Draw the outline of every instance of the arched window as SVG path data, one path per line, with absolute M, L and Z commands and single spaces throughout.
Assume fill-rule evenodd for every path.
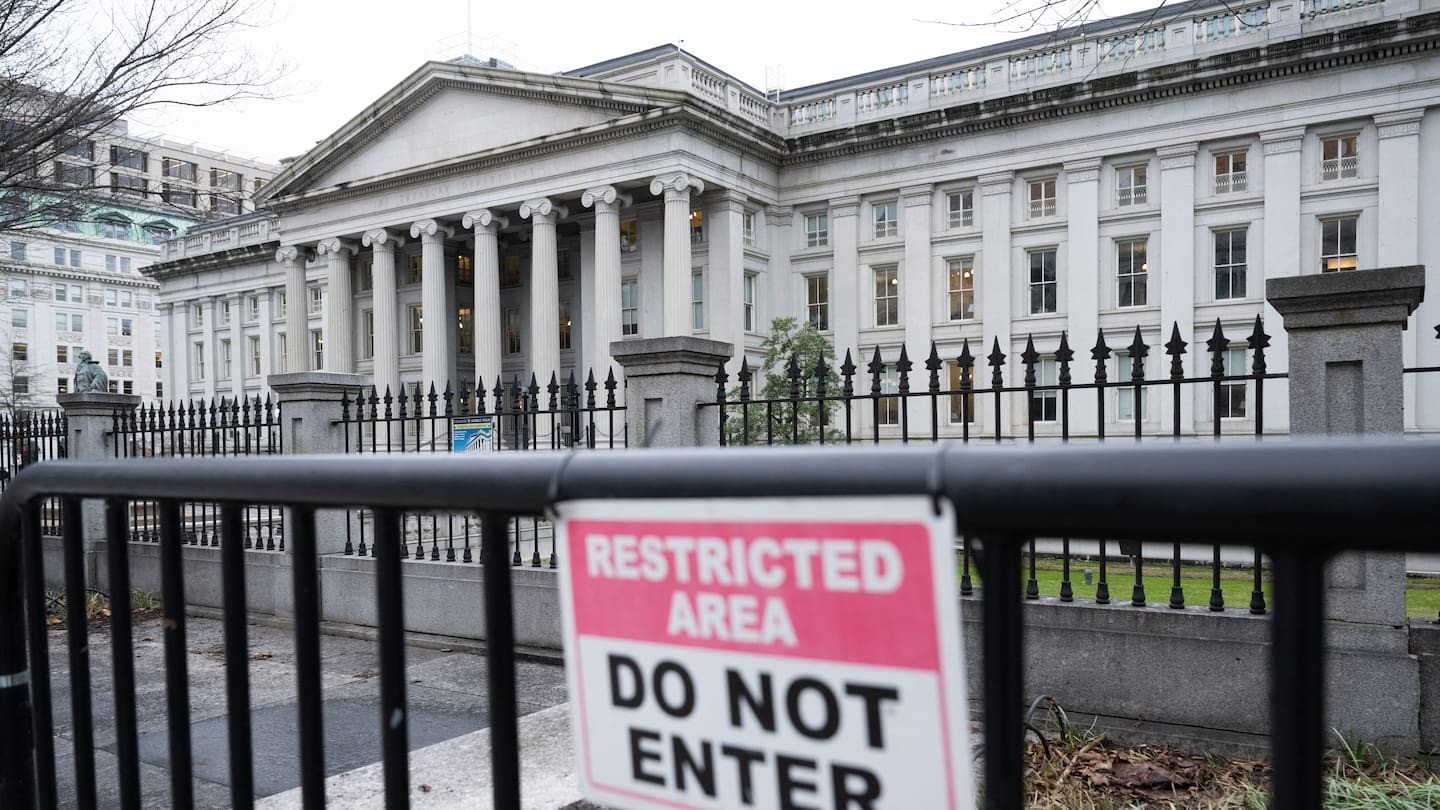
M 162 220 L 148 223 L 144 225 L 144 229 L 146 240 L 149 244 L 159 244 L 178 235 L 178 230 L 175 225 Z
M 101 217 L 98 221 L 99 235 L 107 238 L 123 240 L 129 240 L 131 236 L 131 221 L 121 216 L 115 215 Z

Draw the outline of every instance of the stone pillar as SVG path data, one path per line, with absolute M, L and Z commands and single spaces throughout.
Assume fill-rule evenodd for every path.
M 285 266 L 286 315 L 286 371 L 293 372 L 309 370 L 308 353 L 308 327 L 305 268 L 306 262 L 306 251 L 300 246 L 283 246 L 276 252 L 276 260 Z
M 1065 303 L 1069 344 L 1077 359 L 1070 367 L 1074 382 L 1088 382 L 1093 376 L 1093 365 L 1079 360 L 1089 357 L 1098 328 L 1100 273 L 1099 228 L 1099 174 L 1102 163 L 1100 158 L 1064 163 L 1066 181 L 1067 239 Z M 1071 435 L 1095 434 L 1098 412 L 1094 396 L 1079 395 L 1069 399 Z M 1028 266 L 1021 269 L 1024 276 L 1022 287 L 1028 282 Z
M 455 357 L 454 322 L 447 305 L 447 285 L 444 256 L 444 240 L 454 234 L 453 229 L 431 218 L 412 224 L 410 231 L 412 238 L 420 238 L 422 243 L 422 389 L 427 390 L 432 383 L 438 391 L 443 391 L 447 384 L 455 384 Z
M 924 363 L 929 354 L 932 323 L 936 320 L 933 302 L 934 270 L 931 251 L 933 185 L 927 184 L 899 189 L 903 211 L 901 218 L 904 242 L 904 263 L 900 273 L 901 291 L 901 321 L 904 327 L 906 350 L 913 365 L 909 377 L 910 390 L 923 390 L 928 384 L 928 375 Z M 911 407 L 907 410 L 910 435 L 927 435 L 931 429 L 930 409 L 923 407 Z
M 230 305 L 230 333 L 228 337 L 231 347 L 231 395 L 236 398 L 244 397 L 246 370 L 244 347 L 244 295 L 234 294 L 226 298 Z
M 718 445 L 719 409 L 698 407 L 702 403 L 714 402 L 715 392 L 714 376 L 717 369 L 731 357 L 734 349 L 732 345 L 691 336 L 674 336 L 615 342 L 609 349 L 616 362 L 624 368 L 628 383 L 626 416 L 634 447 L 690 447 Z
M 355 354 L 353 344 L 354 327 L 353 322 L 352 259 L 358 252 L 358 246 L 346 240 L 334 238 L 321 241 L 318 246 L 319 255 L 328 256 L 327 269 L 327 294 L 325 312 L 325 370 L 341 373 L 353 373 Z
M 1267 300 L 1283 317 L 1288 335 L 1290 430 L 1294 436 L 1402 435 L 1402 333 L 1410 316 L 1424 296 L 1424 267 L 1412 266 L 1269 279 L 1266 284 Z M 1415 751 L 1419 702 L 1415 660 L 1409 654 L 1405 597 L 1405 556 L 1397 552 L 1339 554 L 1328 568 L 1326 593 L 1327 643 L 1333 663 L 1327 681 L 1330 707 L 1350 707 L 1348 711 L 1332 709 L 1325 725 L 1373 742 L 1390 751 Z M 1347 650 L 1373 657 L 1357 679 L 1346 662 Z M 1384 667 L 1372 662 L 1381 655 Z M 1408 728 L 1408 735 L 1395 731 Z
M 1173 324 L 1178 324 L 1181 338 L 1191 343 L 1182 359 L 1187 376 L 1195 376 L 1198 357 L 1204 357 L 1195 344 L 1194 329 L 1196 256 L 1194 207 L 1197 143 L 1159 148 L 1161 211 L 1161 237 L 1157 246 L 1152 239 L 1147 245 L 1149 296 L 1159 296 L 1161 319 L 1159 339 L 1162 343 L 1169 340 Z M 1187 432 L 1193 430 L 1195 398 L 1202 395 L 1197 386 L 1180 393 L 1181 429 Z M 1172 418 L 1175 392 L 1172 386 L 1161 386 L 1158 391 L 1159 407 L 1155 414 L 1162 424 Z M 1156 378 L 1169 375 L 1169 359 L 1161 349 L 1151 352 L 1159 362 L 1153 366 Z M 1203 247 L 1198 252 L 1204 256 L 1211 247 Z
M 770 282 L 767 293 L 773 314 L 793 315 L 802 323 L 808 319 L 804 305 L 803 290 L 798 305 L 795 300 L 795 293 L 799 287 L 796 279 L 792 278 L 792 267 L 790 255 L 794 248 L 792 243 L 795 214 L 792 206 L 770 206 L 765 209 L 765 226 L 768 231 L 769 269 Z
M 362 245 L 373 248 L 372 265 L 373 314 L 374 322 L 373 382 L 382 396 L 387 391 L 399 393 L 399 336 L 396 288 L 395 248 L 404 244 L 405 239 L 383 228 L 366 232 L 363 236 Z
M 1028 265 L 1021 267 L 1021 289 L 1026 291 L 1017 309 L 1012 303 L 1011 270 L 1012 266 L 1011 233 L 1013 172 L 980 176 L 982 232 L 982 256 L 979 280 L 980 309 L 984 331 L 988 338 L 983 345 L 970 347 L 977 360 L 971 381 L 977 390 L 988 387 L 990 369 L 985 360 L 996 340 L 1007 357 L 1006 382 L 1013 385 L 1016 378 L 1008 369 L 1015 367 L 1015 353 L 1012 349 L 1010 328 L 1013 315 L 1028 311 Z M 1009 436 L 1013 407 L 1003 410 L 1001 425 L 987 425 L 986 421 L 994 418 L 993 412 L 978 408 L 976 427 L 992 429 Z M 1073 276 L 1057 275 L 1059 286 L 1066 290 L 1077 281 Z M 1063 264 L 1057 269 L 1060 274 L 1066 273 Z M 1084 397 L 1072 397 L 1072 401 L 1079 401 Z
M 99 461 L 114 460 L 116 456 L 113 431 L 116 414 L 131 415 L 141 402 L 141 396 L 96 392 L 57 394 L 57 403 L 65 413 L 67 428 L 66 440 L 66 460 Z M 105 536 L 104 505 L 103 500 L 90 499 L 82 501 L 82 536 L 84 543 L 86 582 L 101 583 L 100 574 L 105 568 L 104 554 Z M 59 575 L 64 571 L 58 557 L 53 568 L 50 559 L 46 561 L 45 570 Z
M 218 381 L 221 368 L 220 362 L 221 354 L 219 345 L 217 325 L 218 317 L 218 305 L 216 296 L 202 298 L 204 347 L 203 352 L 206 356 L 207 371 L 204 382 L 204 396 L 208 399 L 213 399 L 218 390 Z
M 842 363 L 847 351 L 852 352 L 852 361 L 862 368 L 866 360 L 858 356 L 859 320 L 861 309 L 861 288 L 859 284 L 858 233 L 859 199 L 857 195 L 831 199 L 829 214 L 833 247 L 833 267 L 831 281 L 830 316 L 836 360 Z
M 662 334 L 666 336 L 687 335 L 691 332 L 689 314 L 689 289 L 692 264 L 689 220 L 691 193 L 704 193 L 704 182 L 683 172 L 656 178 L 649 184 L 652 195 L 664 195 L 663 300 Z
M 556 233 L 556 220 L 568 214 L 564 207 L 556 206 L 546 197 L 524 202 L 519 209 L 521 218 L 532 220 L 532 257 L 530 287 L 530 352 L 531 368 L 543 392 L 553 377 L 559 382 L 559 318 L 558 259 Z
M 1301 148 L 1305 130 L 1303 126 L 1260 133 L 1263 155 L 1264 211 L 1262 272 L 1267 284 L 1269 279 L 1301 275 L 1300 261 L 1302 256 L 1300 210 Z M 1284 363 L 1288 355 L 1287 344 L 1289 337 L 1286 331 L 1272 327 L 1266 330 L 1272 337 L 1269 355 Z M 1266 430 L 1286 430 L 1290 414 L 1283 409 L 1276 409 L 1275 413 L 1266 415 Z M 1267 396 L 1282 401 L 1287 397 L 1288 384 L 1287 380 L 1275 380 L 1266 383 Z M 1274 307 L 1267 304 L 1263 318 L 1273 325 L 1280 317 Z M 1248 243 L 1253 254 L 1256 238 L 1253 225 Z M 1286 370 L 1272 363 L 1269 370 L 1277 372 Z
M 498 216 L 487 210 L 482 209 L 466 213 L 462 220 L 463 227 L 473 230 L 475 238 L 474 259 L 474 350 L 476 379 L 483 382 L 486 387 L 493 386 L 501 374 L 502 331 L 499 289 L 499 263 L 498 230 L 509 226 L 508 218 Z
M 280 365 L 275 355 L 276 344 L 273 328 L 275 301 L 276 296 L 272 288 L 264 288 L 258 292 L 260 299 L 259 316 L 261 348 L 260 372 L 262 383 L 267 380 L 271 374 L 280 372 Z
M 628 195 L 620 194 L 612 185 L 587 189 L 581 197 L 582 206 L 594 209 L 594 306 L 584 311 L 584 318 L 593 321 L 593 341 L 587 341 L 586 372 L 594 372 L 597 381 L 603 381 L 614 363 L 610 350 L 611 345 L 621 340 L 621 255 L 619 211 L 621 207 L 632 205 L 632 200 Z M 583 374 L 577 374 L 577 379 L 583 380 Z

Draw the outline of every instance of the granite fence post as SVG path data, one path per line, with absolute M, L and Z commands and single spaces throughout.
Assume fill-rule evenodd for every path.
M 141 400 L 140 396 L 99 392 L 58 394 L 57 401 L 65 413 L 67 428 L 65 458 L 91 461 L 112 460 L 116 457 L 113 432 L 116 415 L 128 416 L 136 410 Z M 105 532 L 104 501 L 91 499 L 82 502 L 82 535 L 84 539 L 86 580 L 93 587 L 102 587 L 105 568 L 104 555 Z M 61 572 L 57 556 L 53 576 L 58 582 Z M 51 560 L 46 560 L 47 579 L 51 578 Z
M 611 355 L 623 369 L 626 380 L 626 414 L 633 447 L 689 447 L 716 446 L 719 442 L 719 408 L 699 406 L 714 402 L 716 371 L 733 355 L 733 344 L 688 336 L 675 336 L 613 342 L 610 347 Z

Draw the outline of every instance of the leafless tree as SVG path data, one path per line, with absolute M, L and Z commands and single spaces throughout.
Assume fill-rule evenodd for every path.
M 25 345 L 23 355 L 19 354 L 10 332 L 0 329 L 0 412 L 13 418 L 17 413 L 33 409 L 41 399 L 36 387 L 42 377 L 48 377 L 51 369 L 37 357 L 34 345 Z
M 0 232 L 88 219 L 94 214 L 97 190 L 93 139 L 115 131 L 123 118 L 164 105 L 209 106 L 267 94 L 281 68 L 261 63 L 237 42 L 236 34 L 269 21 L 267 0 L 0 0 Z

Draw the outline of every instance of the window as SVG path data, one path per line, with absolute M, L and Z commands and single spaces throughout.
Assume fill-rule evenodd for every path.
M 310 339 L 314 365 L 312 366 L 316 370 L 322 370 L 324 367 L 324 339 L 322 330 L 317 329 L 310 331 Z
M 252 194 L 259 195 L 267 184 L 267 179 L 260 177 L 254 177 L 252 181 Z
M 1135 419 L 1136 388 L 1132 386 L 1118 388 L 1118 399 L 1117 420 L 1122 421 L 1131 421 Z M 1120 383 L 1129 383 L 1134 379 L 1133 374 L 1134 368 L 1132 359 L 1128 353 L 1116 353 L 1116 380 Z M 1148 410 L 1147 406 L 1148 394 L 1148 389 L 1142 387 L 1139 392 L 1139 417 L 1142 421 L 1147 418 Z
M 899 426 L 900 412 L 900 396 L 882 396 L 878 401 L 878 424 L 882 426 Z M 891 367 L 881 374 L 880 382 L 881 386 L 880 391 L 881 395 L 894 395 L 899 393 L 899 371 Z
M 1147 239 L 1117 240 L 1117 307 L 1134 307 L 1147 305 L 1147 282 L 1148 276 Z
M 693 272 L 692 277 L 691 291 L 692 313 L 692 328 L 697 331 L 705 328 L 704 323 L 704 276 L 702 272 Z
M 1220 382 L 1219 386 L 1217 406 L 1217 417 L 1222 418 L 1241 419 L 1246 417 L 1246 406 L 1248 383 L 1242 380 Z M 1246 375 L 1246 349 L 1242 347 L 1226 348 L 1222 353 L 1223 372 L 1226 377 Z
M 161 192 L 162 200 L 170 204 L 181 205 L 193 208 L 197 207 L 197 194 L 193 189 L 183 188 L 170 183 L 162 183 Z
M 112 273 L 116 272 L 118 267 L 117 256 L 108 254 L 105 257 L 105 267 L 106 271 Z M 115 302 L 115 291 L 110 289 L 107 293 L 107 306 L 118 306 Z
M 559 328 L 559 340 L 558 349 L 563 350 L 568 350 L 572 348 L 572 329 L 571 302 L 561 300 L 559 304 L 558 322 Z
M 169 157 L 162 157 L 162 175 L 167 178 L 189 182 L 194 182 L 197 175 L 197 164 Z
M 10 254 L 13 261 L 25 261 L 27 257 L 27 243 L 13 240 L 10 243 Z
M 69 251 L 69 263 L 72 268 L 80 268 L 82 263 L 81 258 L 81 251 L 73 249 Z M 126 267 L 128 268 L 128 263 Z
M 121 361 L 120 365 L 123 367 L 133 367 L 134 363 L 133 350 L 127 349 L 121 350 Z
M 521 276 L 521 256 L 506 256 L 503 262 L 500 283 L 501 287 L 510 287 L 519 285 Z
M 747 247 L 753 247 L 756 245 L 755 222 L 755 216 L 754 212 L 748 211 L 744 211 L 741 218 L 742 222 L 742 234 L 743 244 Z
M 419 354 L 423 352 L 423 307 L 419 305 L 410 305 L 408 309 L 408 317 L 410 337 L 410 353 Z
M 148 153 L 139 150 L 111 144 L 110 151 L 110 162 L 112 166 L 117 167 L 131 169 L 143 172 L 148 171 Z
M 1247 245 L 1248 232 L 1245 228 L 1218 231 L 1214 233 L 1214 249 L 1215 296 L 1216 300 L 1244 298 L 1246 294 Z
M 55 319 L 57 332 L 83 332 L 83 325 L 84 318 L 83 314 L 77 313 L 57 313 Z M 115 331 L 112 336 L 118 336 L 118 321 L 115 325 Z
M 621 251 L 627 253 L 638 251 L 638 224 L 636 219 L 627 219 L 621 221 L 619 226 L 620 236 L 620 245 Z
M 157 350 L 154 354 L 154 367 L 157 369 L 163 369 L 163 352 Z
M 64 266 L 67 261 L 67 252 L 65 248 L 59 247 L 53 248 L 54 263 L 60 266 Z
M 119 364 L 119 350 L 114 348 L 107 349 L 107 364 L 113 367 Z
M 119 217 L 107 217 L 100 219 L 97 223 L 99 235 L 106 238 L 121 240 L 128 240 L 130 236 L 130 221 Z
M 173 225 L 167 222 L 162 221 L 148 224 L 144 226 L 145 236 L 145 240 L 150 244 L 160 244 L 166 240 L 175 238 L 178 232 L 177 228 Z
M 1321 220 L 1321 272 L 1331 272 L 1353 270 L 1358 267 L 1358 259 L 1356 247 L 1356 237 L 1357 217 L 1351 216 Z
M 895 326 L 899 324 L 899 289 L 898 268 L 893 265 L 873 268 L 875 299 L 875 320 L 874 325 L 878 327 Z
M 12 360 L 17 361 L 28 361 L 28 343 L 16 342 L 12 344 Z
M 1028 218 L 1032 219 L 1056 215 L 1056 182 L 1055 178 L 1047 178 L 1028 182 L 1028 197 L 1029 203 Z
M 226 325 L 230 324 L 232 315 L 230 302 L 227 300 L 220 302 L 218 320 L 218 324 L 222 325 Z
M 689 216 L 690 234 L 692 243 L 703 243 L 705 239 L 703 210 L 697 209 L 692 209 Z
M 240 213 L 240 194 L 243 184 L 243 179 L 241 175 L 235 172 L 216 168 L 212 168 L 210 172 L 210 183 L 212 191 L 210 196 L 211 210 L 232 215 Z
M 72 303 L 82 303 L 84 298 L 84 287 L 80 284 L 69 284 L 69 301 Z
M 56 359 L 58 364 L 65 364 L 69 362 L 69 347 L 64 345 L 58 345 L 56 348 Z
M 521 313 L 519 308 L 507 308 L 504 312 L 505 336 L 505 354 L 516 354 L 522 351 L 521 336 Z
M 132 380 L 123 380 L 121 384 L 121 393 L 128 395 L 133 394 L 133 386 L 134 384 Z
M 155 384 L 155 395 L 156 399 L 163 399 L 164 395 L 164 383 L 158 380 Z
M 190 316 L 191 328 L 200 328 L 204 326 L 204 310 L 202 304 L 197 303 L 191 305 L 190 312 Z
M 140 197 L 145 197 L 148 189 L 148 182 L 147 178 L 120 174 L 112 172 L 110 176 L 112 194 Z
M 974 197 L 973 190 L 968 189 L 947 194 L 948 228 L 971 227 L 974 223 Z
M 29 293 L 28 281 L 24 278 L 12 277 L 9 282 L 9 297 L 16 298 L 27 297 Z
M 118 380 L 110 379 L 108 382 L 108 387 L 107 389 L 108 393 L 116 394 L 120 392 Z
M 895 201 L 877 203 L 872 206 L 873 226 L 873 237 L 877 239 L 895 237 L 898 233 L 898 207 Z
M 621 280 L 621 306 L 622 336 L 634 336 L 640 334 L 639 323 L 638 280 L 632 277 Z
M 828 212 L 805 215 L 806 247 L 818 247 L 827 246 L 829 233 L 828 226 Z
M 192 344 L 192 368 L 195 381 L 205 381 L 205 344 L 202 342 L 196 342 Z
M 258 335 L 247 336 L 247 353 L 249 372 L 250 376 L 258 376 L 260 373 L 260 339 Z M 157 352 L 157 361 L 159 356 Z
M 828 273 L 805 276 L 807 317 L 809 321 L 817 330 L 824 331 L 829 330 L 828 317 Z
M 62 140 L 59 146 L 61 155 L 68 157 L 77 158 L 83 160 L 94 160 L 94 141 L 88 139 L 68 138 Z
M 1321 168 L 1321 180 L 1326 181 L 1358 177 L 1358 137 L 1353 134 L 1321 138 L 1322 161 Z
M 1147 201 L 1147 169 L 1145 165 L 1119 168 L 1116 172 L 1117 196 L 1117 205 L 1122 207 L 1136 205 L 1144 205 Z
M 284 369 L 288 369 L 288 344 L 284 332 L 275 334 L 276 348 L 275 356 L 278 358 L 279 368 Z
M 458 255 L 456 258 L 456 283 L 459 285 L 472 286 L 474 280 L 473 257 L 469 255 Z
M 1030 420 L 1035 423 L 1056 421 L 1058 409 L 1058 390 L 1030 390 L 1029 408 Z M 1053 358 L 1039 359 L 1035 367 L 1036 387 L 1057 385 L 1057 363 Z
M 363 310 L 362 317 L 365 338 L 362 346 L 364 358 L 373 358 L 374 352 L 374 313 L 373 309 Z
M 744 330 L 748 332 L 754 332 L 757 328 L 756 303 L 756 273 L 745 273 L 743 281 L 743 308 Z
M 977 413 L 974 393 L 968 393 L 964 394 L 954 393 L 949 395 L 949 420 L 951 424 L 975 423 Z M 960 391 L 962 386 L 962 368 L 956 363 L 947 363 L 948 369 L 948 387 L 950 391 Z
M 222 339 L 219 343 L 219 362 L 220 366 L 219 379 L 231 379 L 233 367 L 232 360 L 232 348 L 231 341 L 227 339 Z
M 12 393 L 18 395 L 26 395 L 30 393 L 29 376 L 23 375 L 12 375 Z
M 324 301 L 324 292 L 323 288 L 317 285 L 308 287 L 308 313 L 312 315 L 322 314 Z
M 457 314 L 457 326 L 458 344 L 457 351 L 461 354 L 474 354 L 473 308 L 469 307 L 459 307 Z M 567 302 L 564 315 L 568 318 L 568 304 Z M 569 348 L 568 343 L 561 348 Z
M 12 311 L 12 316 L 11 320 L 13 328 L 28 328 L 29 318 L 29 310 L 22 308 L 14 308 Z
M 247 305 L 246 322 L 256 322 L 259 317 L 259 295 L 252 295 L 247 298 Z
M 973 320 L 975 316 L 975 298 L 973 257 L 948 259 L 948 289 L 949 319 L 953 321 Z
M 276 293 L 277 307 L 277 311 L 275 317 L 278 319 L 284 319 L 287 314 L 287 295 L 285 290 L 281 289 Z
M 56 282 L 54 286 L 54 301 L 61 302 L 68 300 L 68 288 L 67 284 L 60 282 Z
M 69 379 L 62 375 L 57 378 L 57 394 L 65 394 L 69 392 Z
M 1248 175 L 1246 167 L 1247 154 L 1244 150 L 1231 152 L 1219 153 L 1214 156 L 1214 194 L 1221 194 L 1246 191 L 1248 186 Z
M 423 267 L 422 256 L 418 255 L 413 255 L 408 258 L 403 284 L 410 285 L 421 283 L 423 274 Z
M 1030 314 L 1048 314 L 1057 312 L 1058 304 L 1058 288 L 1055 249 L 1047 249 L 1028 252 L 1029 266 Z
M 94 186 L 95 168 L 90 166 L 72 164 L 60 161 L 54 161 L 54 177 L 61 183 L 69 185 L 84 187 Z

